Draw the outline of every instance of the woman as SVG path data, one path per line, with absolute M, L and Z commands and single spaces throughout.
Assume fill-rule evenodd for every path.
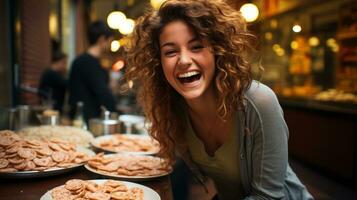
M 139 19 L 128 49 L 128 70 L 126 75 L 129 80 L 139 81 L 138 97 L 152 126 L 150 132 L 162 145 L 161 153 L 173 160 L 176 152 L 180 155 L 199 180 L 204 184 L 203 173 L 214 181 L 220 199 L 313 199 L 288 165 L 288 131 L 281 108 L 274 93 L 264 85 L 252 80 L 251 67 L 247 57 L 251 48 L 250 42 L 253 36 L 248 33 L 245 22 L 240 13 L 234 10 L 222 1 L 208 0 L 167 0 L 158 11 L 151 11 Z

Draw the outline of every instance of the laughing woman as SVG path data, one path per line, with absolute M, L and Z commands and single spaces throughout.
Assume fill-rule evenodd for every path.
M 134 80 L 139 83 L 138 96 L 148 119 L 152 124 L 150 132 L 161 144 L 161 153 L 173 160 L 177 152 L 200 181 L 205 184 L 205 177 L 209 177 L 214 181 L 219 200 L 246 199 L 313 199 L 305 187 L 299 180 L 288 164 L 288 129 L 283 117 L 282 110 L 275 95 L 267 86 L 252 79 L 251 66 L 247 58 L 251 46 L 249 42 L 254 37 L 248 33 L 243 16 L 222 1 L 210 0 L 167 0 L 158 11 L 150 11 L 139 19 L 127 50 L 128 70 L 126 74 L 128 80 Z

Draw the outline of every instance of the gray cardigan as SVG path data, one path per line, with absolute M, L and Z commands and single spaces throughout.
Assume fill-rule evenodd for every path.
M 240 161 L 240 167 L 241 179 L 244 189 L 246 195 L 245 200 L 268 199 L 305 200 L 313 198 L 289 166 L 288 161 L 288 128 L 283 117 L 283 113 L 275 94 L 272 90 L 263 84 L 253 81 L 250 87 L 245 94 L 245 111 L 239 111 L 239 126 L 238 131 L 239 137 L 240 149 L 237 149 Z M 180 153 L 183 159 L 199 181 L 204 185 L 204 178 L 198 168 L 191 160 L 188 151 Z

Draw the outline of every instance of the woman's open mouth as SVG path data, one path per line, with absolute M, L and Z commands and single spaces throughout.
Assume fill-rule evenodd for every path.
M 197 71 L 191 71 L 189 72 L 183 73 L 178 75 L 178 80 L 183 84 L 187 84 L 192 83 L 200 79 L 201 77 L 201 73 Z

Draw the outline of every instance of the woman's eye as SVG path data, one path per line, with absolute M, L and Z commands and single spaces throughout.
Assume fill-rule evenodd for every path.
M 202 45 L 194 45 L 192 48 L 192 50 L 199 50 L 205 47 Z
M 177 50 L 169 50 L 163 53 L 165 54 L 163 55 L 167 56 L 171 56 L 175 55 L 176 51 Z

